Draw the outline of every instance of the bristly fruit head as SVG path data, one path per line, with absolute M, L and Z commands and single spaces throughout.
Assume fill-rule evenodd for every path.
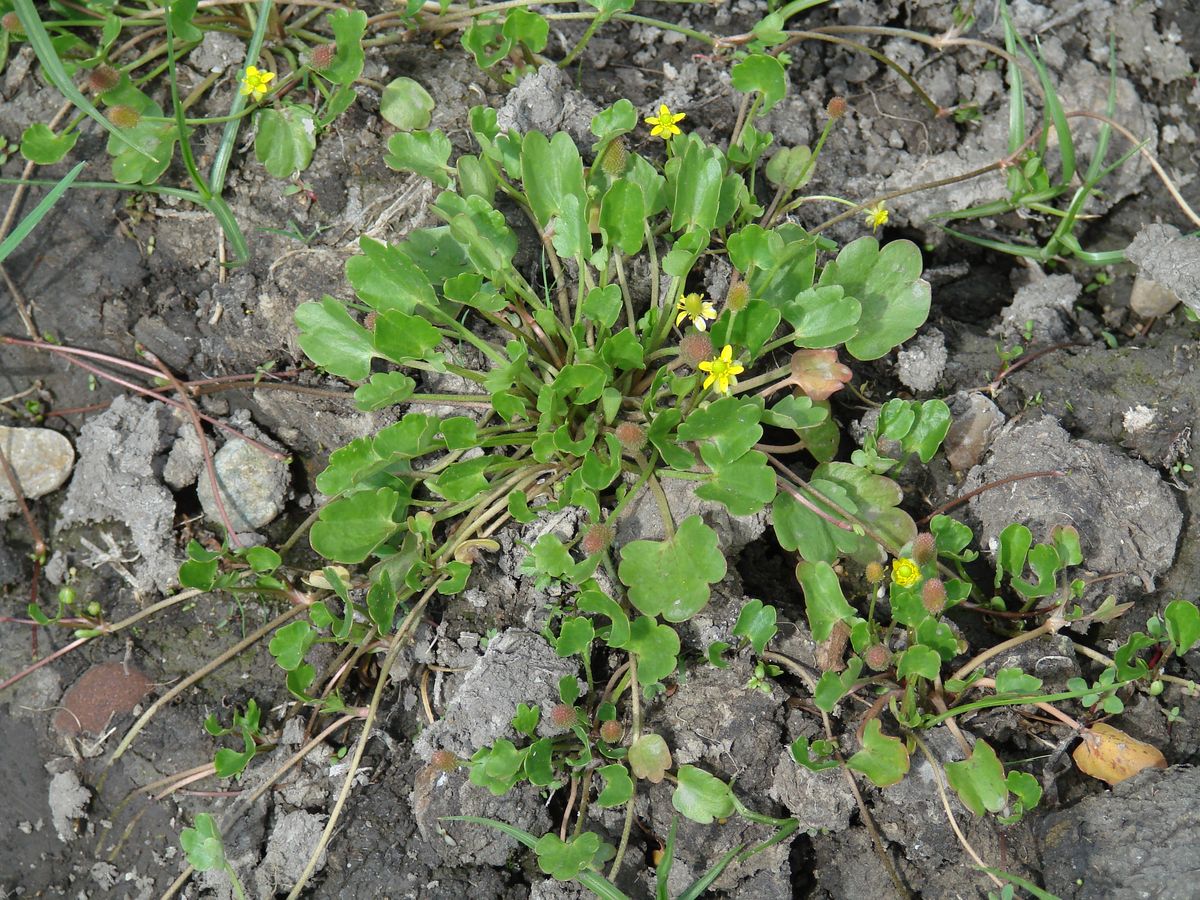
M 112 67 L 107 65 L 100 65 L 89 72 L 88 77 L 89 86 L 96 93 L 102 93 L 116 87 L 120 80 L 120 73 Z
M 615 179 L 624 174 L 628 160 L 628 152 L 624 142 L 621 138 L 616 138 L 609 143 L 602 156 L 600 162 L 602 170 L 610 177 Z
M 617 744 L 622 739 L 624 732 L 623 726 L 615 720 L 609 720 L 602 723 L 600 727 L 600 737 L 606 742 L 610 744 Z
M 923 605 L 930 615 L 938 615 L 944 610 L 947 596 L 944 584 L 940 579 L 935 578 L 927 580 L 923 585 L 921 592 Z
M 590 526 L 585 533 L 581 541 L 581 548 L 586 555 L 590 556 L 605 550 L 611 545 L 614 535 L 613 529 L 609 526 L 601 523 L 597 523 Z
M 935 538 L 930 532 L 923 532 L 918 534 L 914 540 L 912 548 L 912 558 L 919 565 L 925 565 L 935 560 L 937 551 Z
M 836 96 L 831 98 L 827 105 L 826 112 L 829 117 L 834 119 L 838 119 L 844 116 L 847 110 L 848 106 L 846 99 L 840 96 Z
M 129 106 L 123 105 L 119 105 L 111 108 L 108 113 L 109 118 L 118 128 L 132 128 L 137 126 L 141 120 L 141 114 L 135 109 Z
M 17 34 L 23 34 L 24 30 L 19 17 L 15 12 L 9 12 L 0 17 L 0 28 L 10 33 Z
M 565 730 L 570 728 L 577 724 L 578 720 L 578 715 L 576 709 L 572 706 L 565 704 L 559 704 L 552 708 L 549 718 L 552 725 L 559 730 Z
M 731 284 L 728 290 L 726 300 L 726 306 L 735 313 L 740 312 L 745 308 L 749 301 L 750 297 L 750 292 L 748 284 L 739 278 Z
M 332 63 L 337 51 L 336 43 L 332 43 L 319 44 L 312 49 L 309 56 L 309 64 L 311 68 L 318 70 L 324 70 Z
M 430 764 L 435 770 L 446 772 L 452 771 L 457 768 L 459 764 L 459 760 L 452 752 L 445 750 L 437 750 L 431 755 Z
M 885 577 L 886 571 L 883 565 L 878 562 L 873 561 L 867 564 L 865 571 L 866 580 L 873 585 L 880 583 Z
M 694 370 L 698 368 L 699 364 L 713 357 L 714 350 L 711 338 L 705 333 L 697 331 L 690 331 L 680 341 L 680 355 L 684 362 Z
M 637 424 L 630 422 L 622 422 L 615 427 L 614 435 L 624 449 L 631 452 L 637 452 L 644 448 L 647 440 L 645 430 Z
M 870 669 L 877 672 L 887 669 L 891 663 L 892 655 L 884 645 L 876 643 L 870 646 L 863 652 L 863 660 Z

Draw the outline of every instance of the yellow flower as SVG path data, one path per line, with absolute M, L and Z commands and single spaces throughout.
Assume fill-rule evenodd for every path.
M 877 230 L 881 226 L 887 224 L 889 217 L 889 213 L 882 201 L 871 207 L 866 210 L 865 218 L 866 224 L 870 225 L 873 231 Z
M 276 77 L 274 72 L 260 70 L 254 66 L 247 66 L 240 90 L 241 95 L 252 95 L 254 101 L 261 101 L 269 90 L 268 83 Z
M 706 319 L 715 319 L 718 315 L 712 303 L 704 300 L 700 294 L 696 293 L 682 295 L 677 303 L 678 314 L 675 321 L 676 326 L 680 325 L 684 320 L 690 318 L 697 330 L 702 332 L 706 330 Z
M 672 114 L 667 105 L 661 104 L 658 116 L 647 117 L 644 121 L 648 124 L 652 125 L 651 136 L 656 137 L 661 137 L 665 140 L 669 140 L 675 135 L 681 134 L 681 130 L 677 123 L 685 118 L 685 113 Z
M 717 392 L 721 394 L 729 394 L 732 385 L 737 384 L 736 376 L 745 371 L 743 366 L 733 361 L 732 356 L 732 346 L 726 344 L 719 355 L 712 360 L 699 363 L 699 369 L 708 373 L 702 388 L 707 389 L 715 383 Z
M 911 587 L 919 582 L 922 577 L 919 567 L 913 560 L 906 558 L 898 558 L 892 562 L 892 582 L 903 588 Z

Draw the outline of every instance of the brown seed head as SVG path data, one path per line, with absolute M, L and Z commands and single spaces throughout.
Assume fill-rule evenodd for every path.
M 331 42 L 315 46 L 310 53 L 310 67 L 317 70 L 324 70 L 331 64 L 336 54 L 337 49 L 336 44 Z
M 112 67 L 107 65 L 100 65 L 89 72 L 88 77 L 89 86 L 96 93 L 102 93 L 116 87 L 120 80 L 120 73 Z
M 589 556 L 607 549 L 611 545 L 614 535 L 613 529 L 608 525 L 597 523 L 589 527 L 582 538 L 581 547 L 584 553 Z
M 712 359 L 715 355 L 712 341 L 707 333 L 693 330 L 688 332 L 680 341 L 680 355 L 684 362 L 694 370 L 698 368 L 699 363 Z
M 935 538 L 930 532 L 922 532 L 914 539 L 911 556 L 918 565 L 925 565 L 935 560 L 937 551 Z
M 603 740 L 610 744 L 616 744 L 622 739 L 624 732 L 623 726 L 618 722 L 614 720 L 609 720 L 602 723 L 600 727 L 600 735 Z
M 874 561 L 867 564 L 865 571 L 865 576 L 868 582 L 872 584 L 878 584 L 884 579 L 886 572 L 883 565 Z
M 458 758 L 452 752 L 445 750 L 437 750 L 432 755 L 430 761 L 430 765 L 437 770 L 446 772 L 453 771 L 459 764 Z
M 113 124 L 120 128 L 132 128 L 138 125 L 141 119 L 141 114 L 136 110 L 131 107 L 123 105 L 113 106 L 109 111 L 108 115 Z
M 876 672 L 885 670 L 891 664 L 891 654 L 883 644 L 873 644 L 864 651 L 863 656 L 864 661 L 871 670 Z
M 631 422 L 621 422 L 615 429 L 614 434 L 620 444 L 628 451 L 635 452 L 639 451 L 645 446 L 647 438 L 644 429 Z
M 922 597 L 922 603 L 927 611 L 932 615 L 938 615 L 944 610 L 947 596 L 944 584 L 940 579 L 935 578 L 927 580 L 923 585 L 921 593 Z
M 560 730 L 565 730 L 577 724 L 578 718 L 577 712 L 574 707 L 564 704 L 559 704 L 552 708 L 549 717 L 551 724 Z
M 748 285 L 745 281 L 739 279 L 730 284 L 726 299 L 726 304 L 731 311 L 735 312 L 741 312 L 746 306 L 750 298 L 750 293 Z
M 601 168 L 611 178 L 619 178 L 625 171 L 628 160 L 628 152 L 624 142 L 621 138 L 616 138 L 608 144 L 600 160 Z
M 840 96 L 835 96 L 827 103 L 826 112 L 829 117 L 834 119 L 838 119 L 844 116 L 847 110 L 847 102 L 845 98 Z
M 0 27 L 8 32 L 16 34 L 24 34 L 24 29 L 19 17 L 15 12 L 9 12 L 0 17 Z

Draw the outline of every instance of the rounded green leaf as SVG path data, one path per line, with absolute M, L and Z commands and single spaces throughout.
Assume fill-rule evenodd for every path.
M 982 816 L 986 812 L 999 813 L 1007 803 L 1008 789 L 1003 766 L 994 751 L 986 741 L 979 739 L 975 744 L 970 757 L 965 761 L 947 763 L 945 767 L 947 779 L 965 805 L 977 815 Z
M 772 606 L 763 604 L 761 600 L 754 599 L 747 602 L 741 611 L 733 631 L 734 636 L 744 637 L 748 640 L 756 653 L 761 655 L 767 643 L 779 631 L 776 626 L 777 610 Z
M 628 755 L 628 761 L 634 775 L 638 778 L 656 784 L 662 781 L 666 771 L 671 768 L 673 763 L 670 751 L 665 741 L 660 735 L 653 733 L 645 733 L 631 745 Z
M 600 223 L 610 242 L 627 255 L 633 255 L 640 251 L 644 242 L 646 213 L 641 187 L 629 181 L 621 180 L 614 183 L 605 194 L 601 202 Z
M 592 832 L 586 832 L 564 843 L 555 833 L 547 834 L 538 840 L 534 848 L 541 870 L 555 878 L 564 881 L 572 879 L 586 869 L 600 848 L 600 837 Z
M 370 373 L 370 364 L 374 349 L 371 333 L 361 326 L 351 317 L 342 303 L 327 295 L 319 302 L 302 303 L 297 307 L 294 318 L 300 333 L 298 342 L 302 350 L 317 364 L 332 374 L 356 381 L 365 380 Z
M 901 781 L 909 769 L 910 763 L 908 752 L 900 739 L 882 734 L 879 719 L 872 719 L 866 726 L 863 737 L 863 748 L 846 761 L 847 767 L 863 774 L 878 787 L 887 787 Z
M 729 785 L 712 775 L 694 766 L 686 765 L 680 767 L 677 774 L 678 782 L 672 797 L 672 806 L 687 818 L 701 824 L 709 824 L 715 820 L 727 818 L 734 812 L 732 792 Z
M 411 78 L 401 77 L 393 80 L 386 85 L 382 93 L 380 104 L 381 115 L 387 122 L 404 131 L 413 131 L 428 127 L 435 102 L 426 90 L 417 82 Z
M 390 488 L 381 488 L 374 492 L 362 491 L 331 502 L 321 509 L 318 520 L 311 529 L 310 539 L 313 549 L 325 558 L 342 563 L 360 563 L 401 527 L 393 519 L 401 496 Z
M 23 132 L 20 147 L 21 154 L 26 160 L 41 165 L 50 165 L 58 162 L 72 149 L 79 137 L 79 131 L 69 131 L 56 136 L 46 124 L 37 123 L 30 126 Z
M 563 621 L 555 647 L 557 656 L 564 657 L 579 654 L 585 651 L 595 636 L 591 621 L 584 617 L 568 617 Z
M 903 681 L 913 675 L 923 677 L 931 681 L 936 678 L 941 666 L 941 656 L 935 649 L 921 645 L 915 645 L 906 650 L 901 657 L 898 665 L 896 674 L 897 680 Z
M 620 763 L 601 767 L 597 773 L 604 779 L 605 787 L 598 797 L 596 804 L 604 809 L 625 804 L 632 795 L 634 784 L 625 766 Z
M 726 575 L 726 561 L 718 546 L 717 535 L 698 515 L 692 515 L 680 524 L 674 536 L 664 541 L 635 541 L 623 546 L 618 574 L 622 582 L 628 586 L 630 602 L 646 616 L 662 615 L 669 622 L 685 621 L 701 609 L 709 600 L 711 584 L 719 581 Z
M 675 671 L 680 645 L 678 634 L 670 626 L 658 623 L 654 618 L 643 616 L 633 621 L 630 626 L 630 633 L 622 648 L 638 657 L 638 682 L 642 685 L 650 685 L 660 681 Z
M 451 184 L 448 162 L 452 148 L 449 139 L 439 130 L 405 133 L 394 134 L 388 141 L 384 162 L 389 167 L 398 171 L 410 171 L 429 179 L 443 189 Z
M 828 563 L 803 561 L 797 565 L 797 577 L 805 594 L 806 613 L 814 639 L 820 642 L 828 639 L 837 623 L 851 618 L 856 613 L 844 597 L 837 575 Z
M 782 64 L 776 57 L 763 53 L 753 53 L 732 67 L 730 75 L 735 89 L 744 93 L 758 91 L 763 95 L 762 113 L 767 112 L 787 94 L 787 78 Z
M 1186 653 L 1200 638 L 1200 611 L 1193 603 L 1182 600 L 1176 600 L 1167 605 L 1164 615 L 1167 633 L 1175 648 L 1175 652 L 1180 655 Z
M 254 144 L 256 157 L 273 177 L 287 178 L 309 167 L 316 144 L 316 126 L 313 111 L 305 106 L 285 105 L 278 109 L 270 108 L 262 109 L 257 116 L 257 130 Z

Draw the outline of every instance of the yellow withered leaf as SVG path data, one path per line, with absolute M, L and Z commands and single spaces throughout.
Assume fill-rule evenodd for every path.
M 1166 768 L 1167 762 L 1162 753 L 1152 745 L 1136 740 L 1117 728 L 1100 722 L 1082 732 L 1082 741 L 1071 755 L 1082 773 L 1114 785 L 1149 767 Z

